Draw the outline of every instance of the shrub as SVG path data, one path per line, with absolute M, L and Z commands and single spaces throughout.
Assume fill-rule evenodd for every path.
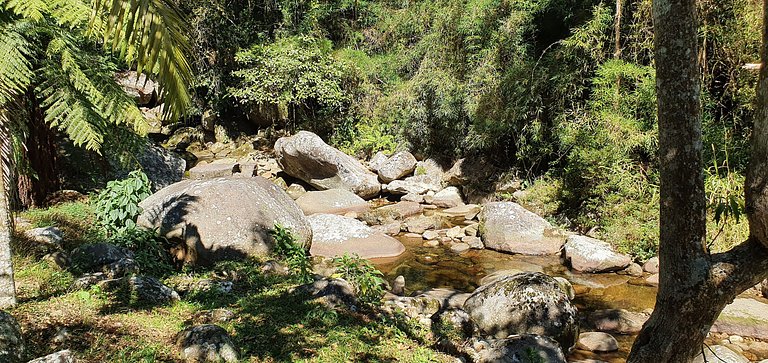
M 352 255 L 344 254 L 344 255 L 333 259 L 333 263 L 337 270 L 333 276 L 336 278 L 342 278 L 351 283 L 355 289 L 356 294 L 360 302 L 370 306 L 379 304 L 383 295 L 385 282 L 383 278 L 383 274 L 378 270 L 368 261 L 356 255 Z
M 130 173 L 126 179 L 115 181 L 110 181 L 105 189 L 99 193 L 93 201 L 97 222 L 111 235 L 119 233 L 136 227 L 136 219 L 141 212 L 141 209 L 138 204 L 150 195 L 150 182 L 147 177 L 143 172 L 137 170 Z
M 274 253 L 281 258 L 292 271 L 301 283 L 311 282 L 313 279 L 312 265 L 308 254 L 304 246 L 300 245 L 294 235 L 286 228 L 276 223 L 271 233 L 274 240 Z
M 169 275 L 174 271 L 173 264 L 173 260 L 169 252 L 170 246 L 169 241 L 152 230 L 137 227 L 124 230 L 118 234 L 113 235 L 107 242 L 112 244 L 130 249 L 135 253 L 137 263 L 141 272 L 149 275 L 161 277 Z

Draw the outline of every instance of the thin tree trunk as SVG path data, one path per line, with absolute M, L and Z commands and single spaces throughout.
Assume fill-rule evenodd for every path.
M 758 226 L 747 241 L 725 253 L 710 255 L 705 243 L 706 209 L 703 182 L 700 106 L 700 83 L 696 33 L 695 0 L 654 0 L 654 23 L 658 104 L 661 191 L 659 256 L 660 260 L 660 281 L 655 310 L 634 343 L 628 362 L 633 363 L 644 362 L 688 362 L 701 352 L 704 339 L 723 308 L 739 294 L 768 277 L 768 250 L 765 246 L 765 219 L 768 214 L 768 192 L 765 181 L 768 177 L 768 110 L 768 72 L 762 72 L 758 90 L 760 111 L 754 123 L 752 163 L 748 172 L 746 196 L 751 230 L 753 225 Z M 765 47 L 768 41 L 764 30 L 763 63 L 768 59 Z
M 0 308 L 6 308 L 16 304 L 16 302 L 11 251 L 12 223 L 8 200 L 8 176 L 10 172 L 11 139 L 10 130 L 8 124 L 4 118 L 4 115 L 0 115 Z
M 56 165 L 57 161 L 55 140 L 53 130 L 45 123 L 43 114 L 33 94 L 27 96 L 29 123 L 27 129 L 28 133 L 25 144 L 26 148 L 23 152 L 23 158 L 26 162 L 27 170 L 20 170 L 17 176 L 17 186 L 18 196 L 21 207 L 28 208 L 41 207 L 49 194 L 60 189 Z

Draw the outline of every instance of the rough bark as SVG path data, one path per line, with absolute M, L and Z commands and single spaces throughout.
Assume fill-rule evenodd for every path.
M 22 159 L 26 161 L 28 167 L 23 170 L 18 170 L 17 181 L 18 200 L 21 208 L 29 208 L 42 207 L 47 196 L 51 193 L 60 189 L 60 185 L 56 166 L 57 162 L 55 139 L 53 130 L 45 123 L 43 114 L 34 96 L 30 95 L 27 99 L 29 120 L 27 129 L 28 133 L 25 142 L 25 150 L 20 151 L 23 153 Z
M 0 309 L 10 307 L 16 303 L 12 261 L 11 254 L 11 243 L 12 231 L 11 216 L 7 197 L 8 193 L 7 187 L 9 179 L 6 177 L 10 171 L 10 130 L 2 115 L 0 115 Z
M 711 255 L 706 246 L 706 208 L 703 181 L 698 62 L 696 9 L 695 0 L 655 0 L 653 6 L 657 79 L 661 186 L 660 227 L 660 280 L 655 310 L 634 343 L 628 362 L 689 362 L 701 351 L 704 339 L 723 308 L 739 294 L 768 276 L 768 250 L 763 245 L 765 230 L 754 232 L 749 240 L 725 253 Z M 768 174 L 768 119 L 757 117 L 753 139 L 753 158 L 747 184 L 748 216 L 750 221 L 764 222 L 768 209 L 765 182 Z M 762 73 L 759 88 L 761 115 L 768 105 L 768 73 Z M 767 54 L 763 48 L 763 63 Z
M 752 137 L 752 155 L 747 173 L 745 189 L 746 202 L 745 206 L 749 221 L 750 235 L 768 247 L 768 67 L 764 66 L 768 58 L 768 21 L 768 2 L 764 2 L 763 11 L 763 20 L 764 24 L 762 37 L 763 45 L 761 49 L 761 63 L 759 81 L 757 91 L 758 105 L 756 111 Z

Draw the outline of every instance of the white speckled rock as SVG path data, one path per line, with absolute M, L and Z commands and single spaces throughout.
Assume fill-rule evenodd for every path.
M 312 247 L 309 252 L 314 256 L 333 257 L 342 255 L 346 253 L 357 254 L 363 258 L 373 258 L 394 257 L 403 253 L 406 249 L 398 240 L 377 231 L 358 220 L 342 216 L 327 214 L 316 214 L 308 217 L 313 233 Z
M 239 259 L 249 256 L 266 256 L 271 252 L 272 238 L 269 233 L 277 223 L 290 230 L 297 238 L 297 242 L 308 247 L 311 240 L 311 229 L 302 212 L 291 198 L 280 188 L 268 180 L 260 177 L 244 178 L 231 177 L 206 180 L 185 180 L 161 190 L 140 203 L 143 212 L 138 219 L 138 224 L 146 228 L 159 229 L 160 234 L 184 247 L 186 261 L 190 263 L 207 264 L 222 260 Z
M 410 152 L 404 151 L 396 153 L 378 166 L 378 175 L 381 181 L 385 183 L 388 183 L 406 176 L 413 172 L 416 166 L 417 160 Z
M 439 207 L 446 208 L 453 208 L 464 204 L 460 191 L 455 187 L 448 187 L 440 191 L 435 194 L 431 203 Z
M 513 202 L 492 202 L 484 205 L 479 217 L 481 227 L 481 235 L 486 248 L 507 252 L 530 255 L 547 255 L 559 253 L 565 238 L 555 235 L 553 226 L 544 219 Z
M 465 301 L 464 308 L 478 327 L 483 335 L 500 338 L 516 334 L 535 334 L 549 337 L 556 340 L 565 351 L 576 343 L 579 328 L 576 309 L 555 279 L 542 273 L 525 272 L 499 279 L 489 284 L 480 287 Z
M 565 363 L 566 360 L 562 350 L 557 342 L 548 337 L 531 334 L 514 336 L 504 339 L 492 340 L 485 349 L 480 350 L 477 355 L 473 360 L 478 363 L 538 363 L 542 362 L 551 363 Z
M 632 262 L 629 256 L 618 253 L 614 251 L 610 244 L 590 237 L 574 235 L 568 237 L 564 246 L 564 250 L 566 261 L 569 262 L 572 268 L 577 271 L 594 273 L 616 271 L 624 269 Z
M 378 172 L 380 167 L 390 158 L 387 155 L 380 151 L 379 151 L 372 157 L 368 163 L 368 166 L 370 170 L 374 172 Z
M 703 349 L 704 354 L 698 354 L 691 363 L 719 362 L 736 363 L 747 363 L 750 361 L 740 354 L 722 345 L 714 345 L 707 348 Z
M 277 140 L 274 147 L 277 160 L 281 168 L 288 174 L 300 179 L 321 190 L 337 188 L 349 190 L 365 199 L 373 198 L 379 194 L 381 186 L 376 175 L 372 173 L 356 159 L 326 144 L 319 136 L 307 131 L 301 131 L 290 137 L 284 137 Z

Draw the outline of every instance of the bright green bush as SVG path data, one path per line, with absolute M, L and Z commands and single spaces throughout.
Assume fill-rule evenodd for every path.
M 286 228 L 276 223 L 274 229 L 270 232 L 274 241 L 274 253 L 281 258 L 292 271 L 301 283 L 311 282 L 313 279 L 313 272 L 310 257 L 305 247 L 299 244 L 295 236 Z
M 99 193 L 92 201 L 98 223 L 110 234 L 118 234 L 122 232 L 136 227 L 136 219 L 141 212 L 141 208 L 137 205 L 151 194 L 150 183 L 146 175 L 142 172 L 137 170 L 130 173 L 127 178 L 122 180 L 110 181 L 104 190 Z
M 345 254 L 333 259 L 333 264 L 336 268 L 336 273 L 332 276 L 336 278 L 341 278 L 351 283 L 355 290 L 358 300 L 364 304 L 371 306 L 375 306 L 379 304 L 384 293 L 384 283 L 383 274 L 372 265 L 369 261 L 362 258 L 357 255 L 351 255 Z

